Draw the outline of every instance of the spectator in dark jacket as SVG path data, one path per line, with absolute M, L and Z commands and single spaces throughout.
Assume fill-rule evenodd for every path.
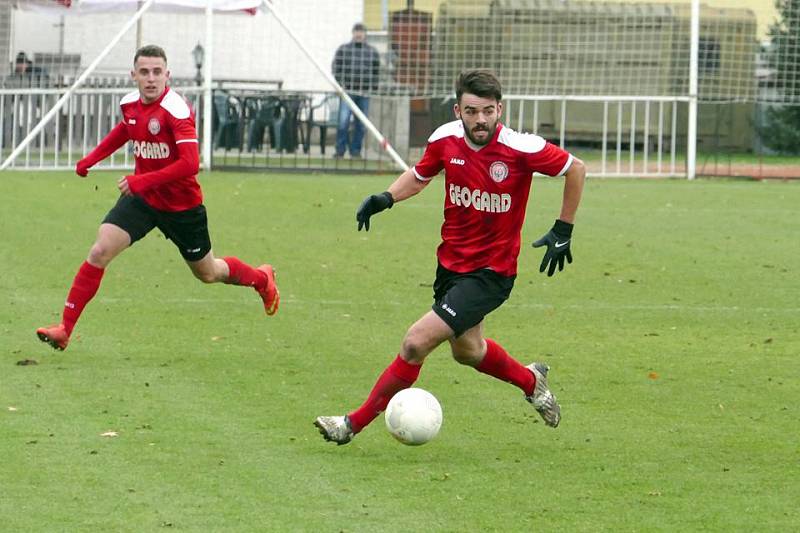
M 19 52 L 15 59 L 13 77 L 18 85 L 25 87 L 43 87 L 47 85 L 48 75 L 46 70 L 36 65 L 30 60 L 24 52 Z
M 361 22 L 353 25 L 351 41 L 340 46 L 335 54 L 332 66 L 333 74 L 337 81 L 345 90 L 362 112 L 367 115 L 369 106 L 369 93 L 375 91 L 378 87 L 380 59 L 378 53 L 375 48 L 366 43 L 366 28 Z M 341 100 L 339 109 L 335 157 L 342 158 L 349 147 L 350 157 L 360 159 L 364 134 L 364 127 L 360 120 L 354 120 L 352 136 L 349 134 L 352 111 L 345 102 Z

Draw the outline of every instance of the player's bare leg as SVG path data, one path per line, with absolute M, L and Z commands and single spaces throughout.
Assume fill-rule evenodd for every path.
M 129 234 L 117 226 L 112 224 L 105 223 L 100 225 L 95 243 L 91 247 L 86 260 L 79 269 L 74 279 L 66 300 L 61 323 L 36 329 L 37 337 L 55 349 L 63 351 L 67 347 L 72 331 L 84 308 L 97 292 L 105 269 L 112 260 L 124 250 L 129 247 L 131 242 Z
M 210 250 L 203 258 L 197 261 L 186 261 L 196 278 L 206 283 L 224 282 L 230 284 L 253 287 L 262 299 L 266 313 L 271 316 L 277 312 L 280 300 L 279 293 L 275 280 L 275 275 L 273 267 L 267 264 L 254 268 L 235 257 L 216 258 Z
M 449 338 L 452 356 L 458 363 L 469 366 L 475 367 L 479 366 L 486 354 L 487 346 L 483 336 L 483 321 L 456 337 Z

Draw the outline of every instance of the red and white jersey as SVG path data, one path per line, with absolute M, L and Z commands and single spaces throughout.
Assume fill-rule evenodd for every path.
M 198 143 L 194 113 L 186 100 L 168 86 L 159 99 L 149 104 L 142 103 L 138 90 L 125 95 L 120 103 L 124 123 L 127 129 L 128 138 L 132 141 L 136 175 L 159 170 L 175 162 L 179 157 L 177 145 L 181 143 Z M 202 203 L 202 193 L 195 174 L 183 176 L 179 176 L 142 191 L 140 195 L 148 205 L 156 209 L 166 211 L 179 211 L 192 208 Z
M 533 173 L 537 172 L 551 176 L 559 176 L 566 172 L 573 160 L 572 155 L 536 135 L 519 133 L 499 124 L 490 142 L 477 151 L 467 145 L 462 121 L 457 120 L 440 126 L 430 137 L 425 153 L 413 170 L 418 180 L 427 181 L 436 176 L 441 170 L 445 171 L 444 223 L 441 230 L 442 242 L 437 250 L 438 260 L 447 269 L 461 273 L 487 268 L 505 276 L 516 275 L 520 240 Z

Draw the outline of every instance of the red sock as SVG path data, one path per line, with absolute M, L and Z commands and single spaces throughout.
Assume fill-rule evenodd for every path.
M 104 269 L 96 267 L 84 261 L 77 273 L 74 279 L 66 300 L 62 316 L 62 322 L 68 335 L 72 333 L 73 329 L 83 310 L 88 303 L 95 295 L 98 289 L 104 273 Z
M 263 272 L 259 271 L 235 257 L 223 257 L 222 259 L 226 262 L 229 268 L 229 275 L 225 283 L 238 285 L 255 287 L 257 289 L 263 289 L 267 281 L 267 277 Z
M 501 346 L 494 341 L 486 338 L 487 350 L 483 359 L 475 369 L 479 371 L 515 385 L 521 389 L 526 395 L 530 396 L 533 392 L 535 385 L 535 378 L 532 372 L 527 368 L 511 357 Z
M 415 365 L 405 361 L 398 355 L 394 361 L 387 367 L 378 379 L 367 399 L 362 406 L 348 415 L 353 431 L 358 433 L 381 413 L 385 410 L 390 399 L 398 392 L 411 386 L 416 381 L 422 365 Z

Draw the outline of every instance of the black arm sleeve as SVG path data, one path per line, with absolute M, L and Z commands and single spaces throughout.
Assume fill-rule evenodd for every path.
M 334 57 L 332 65 L 332 72 L 335 79 L 341 84 L 342 82 L 342 68 L 343 58 L 342 47 L 340 46 L 337 50 Z
M 378 89 L 380 74 L 380 59 L 379 55 L 377 51 L 373 49 L 372 79 L 371 88 L 374 92 Z

